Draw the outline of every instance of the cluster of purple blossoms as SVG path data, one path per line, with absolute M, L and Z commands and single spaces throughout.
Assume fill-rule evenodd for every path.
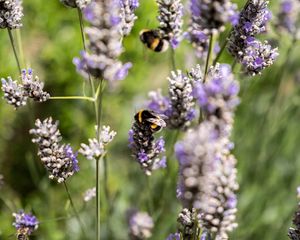
M 193 94 L 197 100 L 207 120 L 214 123 L 217 129 L 220 133 L 221 136 L 230 135 L 231 127 L 233 123 L 234 111 L 236 107 L 240 102 L 238 97 L 239 89 L 239 84 L 237 80 L 236 81 L 233 74 L 232 74 L 230 66 L 226 64 L 218 64 L 218 63 L 210 68 L 207 75 L 206 82 L 199 81 L 195 81 L 194 85 Z M 192 76 L 196 76 L 197 80 L 197 70 L 199 67 L 192 70 L 190 74 Z
M 150 101 L 148 103 L 148 108 L 167 117 L 165 120 L 168 128 L 175 129 L 185 129 L 190 126 L 191 122 L 195 116 L 194 101 L 192 94 L 192 79 L 185 75 L 179 70 L 176 72 L 172 71 L 171 75 L 168 79 L 169 83 L 169 93 L 168 97 L 162 96 L 161 90 L 149 92 Z
M 297 24 L 299 20 L 300 8 L 300 2 L 297 0 L 281 0 L 280 9 L 280 13 L 279 11 L 277 22 L 277 26 L 281 29 L 285 30 L 294 36 L 297 32 L 298 28 Z
M 183 208 L 188 208 L 190 212 L 197 211 L 197 217 L 200 227 L 216 234 L 216 239 L 228 239 L 227 234 L 238 226 L 235 222 L 236 206 L 237 201 L 235 193 L 238 188 L 236 177 L 236 160 L 230 153 L 232 145 L 227 137 L 220 137 L 215 128 L 215 124 L 209 121 L 204 121 L 199 125 L 197 129 L 190 129 L 186 134 L 183 140 L 175 145 L 175 149 L 176 155 L 179 161 L 180 168 L 177 195 L 182 202 Z M 196 233 L 191 232 L 192 235 Z
M 249 0 L 242 11 L 241 10 L 239 21 L 237 25 L 235 25 L 229 39 L 228 48 L 230 54 L 234 56 L 237 61 L 242 64 L 246 71 L 248 75 L 253 75 L 260 74 L 262 70 L 273 64 L 278 55 L 277 48 L 273 48 L 269 45 L 267 41 L 263 42 L 263 43 L 256 39 L 255 40 L 255 36 L 266 31 L 266 26 L 267 22 L 271 19 L 271 12 L 267 9 L 268 1 L 264 0 Z
M 291 240 L 299 240 L 300 238 L 300 201 L 298 204 L 298 208 L 294 215 L 293 221 L 294 227 L 289 228 L 288 235 Z M 297 188 L 298 196 L 296 197 L 300 198 L 300 187 Z
M 29 214 L 24 213 L 24 212 L 25 211 L 21 210 L 17 213 L 13 213 L 13 218 L 14 216 L 15 220 L 13 223 L 13 227 L 14 225 L 17 231 L 17 236 L 22 235 L 20 236 L 25 236 L 24 240 L 25 239 L 33 233 L 38 227 L 39 223 L 36 217 L 33 215 L 29 213 Z
M 233 24 L 237 24 L 238 15 L 236 11 L 238 5 L 231 3 L 231 0 L 223 0 L 219 1 L 209 0 L 190 0 L 190 6 L 191 18 L 189 26 L 187 35 L 186 36 L 187 38 L 197 50 L 197 56 L 203 57 L 208 49 L 209 36 L 212 34 L 216 34 L 217 32 L 224 31 L 225 27 L 224 27 L 227 22 L 231 22 Z
M 68 7 L 75 8 L 83 9 L 92 1 L 90 0 L 60 0 L 62 3 Z
M 169 235 L 166 239 L 167 240 L 180 240 L 181 238 L 180 237 L 180 233 L 174 233 L 173 235 L 173 233 Z
M 142 122 L 135 121 L 132 127 L 129 131 L 129 147 L 131 148 L 133 156 L 138 162 L 146 175 L 151 175 L 153 170 L 166 167 L 166 156 L 160 156 L 165 150 L 165 146 L 164 148 L 165 142 L 161 136 L 159 139 L 155 140 L 154 135 L 153 137 L 154 132 L 152 129 L 150 124 Z M 166 125 L 162 126 L 163 127 Z
M 129 226 L 129 236 L 130 240 L 142 240 L 150 238 L 152 235 L 152 230 L 154 226 L 154 223 L 151 217 L 145 212 L 139 212 L 135 210 L 129 212 L 128 220 Z
M 159 13 L 157 18 L 159 22 L 160 26 L 159 27 L 161 34 L 163 38 L 168 40 L 172 48 L 176 48 L 179 44 L 181 40 L 182 36 L 183 14 L 183 5 L 180 0 L 157 0 L 157 3 L 159 7 Z
M 22 1 L 20 0 L 0 0 L 0 28 L 5 29 L 3 28 L 13 29 L 22 27 L 22 25 L 21 21 L 23 16 L 23 12 Z
M 73 62 L 76 66 L 78 72 L 88 79 L 89 75 L 95 78 L 107 80 L 113 86 L 116 81 L 124 79 L 127 76 L 128 70 L 132 65 L 131 63 L 124 64 L 117 59 L 123 50 L 121 41 L 122 35 L 122 21 L 120 17 L 120 7 L 119 0 L 95 0 L 84 9 L 84 14 L 86 19 L 92 26 L 85 28 L 85 32 L 87 33 L 89 41 L 88 51 L 81 51 L 81 58 L 74 58 Z
M 112 141 L 116 134 L 116 132 L 115 131 L 111 131 L 109 126 L 102 126 L 102 130 L 98 133 L 97 126 L 95 127 L 96 133 L 97 136 L 99 133 L 99 140 L 95 138 L 87 140 L 89 141 L 89 145 L 83 143 L 81 144 L 81 148 L 79 149 L 79 153 L 86 157 L 89 160 L 98 160 L 98 159 L 106 154 L 106 148 L 105 150 L 106 145 Z
M 50 179 L 56 179 L 58 183 L 62 183 L 69 177 L 73 175 L 74 173 L 79 171 L 77 156 L 77 153 L 74 153 L 70 145 L 66 145 L 59 143 L 62 139 L 61 133 L 58 128 L 58 121 L 54 122 L 51 117 L 44 120 L 43 122 L 37 119 L 35 123 L 36 128 L 30 130 L 30 134 L 36 135 L 34 136 L 36 137 L 31 140 L 38 145 L 38 155 L 43 163 L 46 169 L 48 170 Z
M 122 35 L 124 36 L 128 36 L 130 33 L 134 25 L 134 23 L 137 18 L 137 17 L 134 13 L 134 12 L 139 6 L 139 1 L 137 0 L 119 0 L 121 8 L 121 14 L 120 14 L 122 22 Z
M 47 101 L 50 97 L 49 93 L 43 91 L 44 83 L 40 81 L 37 76 L 33 77 L 32 69 L 27 70 L 23 69 L 21 74 L 22 82 L 20 85 L 17 81 L 12 80 L 12 78 L 8 76 L 7 80 L 3 78 L 1 79 L 2 83 L 2 89 L 4 93 L 4 98 L 8 104 L 13 105 L 17 109 L 18 107 L 26 105 L 27 99 L 30 98 L 37 102 L 43 102 Z

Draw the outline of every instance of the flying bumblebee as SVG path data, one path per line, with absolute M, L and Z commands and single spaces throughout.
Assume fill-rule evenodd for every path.
M 169 46 L 169 41 L 161 35 L 160 31 L 157 29 L 145 29 L 141 31 L 140 32 L 140 39 L 143 44 L 148 48 L 156 52 L 163 52 L 167 50 Z
M 166 123 L 163 119 L 163 116 L 160 115 L 155 113 L 155 112 L 148 110 L 140 110 L 134 117 L 137 122 L 141 124 L 149 124 L 150 129 L 154 132 L 158 132 L 159 131 L 163 128 L 166 127 Z

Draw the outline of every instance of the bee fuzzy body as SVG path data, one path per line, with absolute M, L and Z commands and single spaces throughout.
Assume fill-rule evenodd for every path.
M 147 127 L 148 125 L 152 132 L 157 132 L 159 131 L 166 126 L 166 124 L 162 117 L 155 113 L 155 112 L 147 110 L 140 110 L 135 116 L 135 120 L 140 124 L 146 125 Z
M 159 31 L 160 30 L 154 29 L 151 30 L 145 29 L 140 32 L 140 39 L 142 43 L 150 49 L 156 52 L 163 52 L 167 50 L 169 46 L 169 44 L 168 40 L 162 37 Z

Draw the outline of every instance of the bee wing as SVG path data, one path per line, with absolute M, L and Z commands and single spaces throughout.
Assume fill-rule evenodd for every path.
M 150 118 L 146 120 L 149 122 L 155 124 L 161 127 L 166 127 L 166 123 L 163 119 L 159 118 Z

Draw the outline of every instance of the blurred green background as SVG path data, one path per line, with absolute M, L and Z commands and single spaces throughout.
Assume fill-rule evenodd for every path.
M 237 111 L 233 139 L 235 143 L 235 154 L 238 160 L 238 177 L 240 185 L 238 208 L 238 229 L 231 235 L 231 239 L 287 239 L 287 231 L 297 205 L 296 188 L 300 182 L 300 132 L 299 127 L 300 113 L 299 109 L 300 97 L 299 47 L 294 43 L 289 54 L 287 53 L 293 41 L 288 34 L 279 34 L 277 30 L 270 27 L 267 37 L 279 47 L 280 56 L 273 66 L 254 78 L 245 77 L 239 71 L 235 73 L 241 84 L 241 103 Z M 127 133 L 131 126 L 134 113 L 143 105 L 149 91 L 161 87 L 166 94 L 167 78 L 171 68 L 170 52 L 158 54 L 145 49 L 139 41 L 138 33 L 142 28 L 157 27 L 156 14 L 157 8 L 154 0 L 144 0 L 137 11 L 138 19 L 130 36 L 124 39 L 124 53 L 121 60 L 133 62 L 133 66 L 128 76 L 114 92 L 106 91 L 104 97 L 102 123 L 110 125 L 118 134 L 110 146 L 108 156 L 108 188 L 109 202 L 105 198 L 105 188 L 101 188 L 102 212 L 102 239 L 127 239 L 126 211 L 132 207 L 145 211 L 150 211 L 155 220 L 155 227 L 152 239 L 165 239 L 169 233 L 176 231 L 176 219 L 181 206 L 175 197 L 177 163 L 174 157 L 170 160 L 170 174 L 167 179 L 165 170 L 155 172 L 148 181 L 136 162 L 130 156 L 130 152 L 127 146 Z M 46 172 L 36 154 L 37 150 L 28 133 L 36 118 L 43 119 L 50 116 L 60 121 L 60 128 L 65 143 L 71 142 L 73 148 L 78 149 L 81 143 L 94 136 L 94 127 L 95 119 L 91 102 L 73 100 L 69 101 L 51 100 L 42 104 L 34 103 L 15 111 L 1 99 L 0 104 L 0 174 L 4 174 L 5 184 L 0 190 L 0 239 L 14 239 L 12 211 L 22 208 L 35 214 L 41 222 L 39 229 L 32 238 L 41 240 L 84 239 L 72 214 L 69 202 L 63 186 L 49 180 Z M 78 56 L 82 46 L 77 11 L 63 6 L 58 0 L 46 1 L 26 0 L 24 6 L 23 27 L 21 31 L 24 56 L 21 67 L 32 67 L 37 75 L 45 82 L 45 88 L 53 96 L 81 95 L 84 88 L 88 93 L 88 87 L 77 73 L 72 62 L 73 57 Z M 83 204 L 82 195 L 85 190 L 95 185 L 95 164 L 80 156 L 80 172 L 69 179 L 68 184 L 75 204 L 79 210 L 90 239 L 94 239 L 95 220 L 95 210 L 94 201 Z M 11 76 L 15 79 L 19 78 L 17 68 L 6 30 L 0 30 L 0 77 Z M 198 61 L 194 56 L 194 51 L 187 42 L 183 42 L 176 51 L 176 63 L 178 68 L 185 70 L 195 65 Z M 168 153 L 171 148 L 173 133 L 166 130 Z M 220 61 L 232 64 L 232 59 L 225 52 Z M 278 3 L 273 2 L 271 8 L 275 17 L 278 7 Z M 221 43 L 224 39 L 226 32 L 221 35 Z

